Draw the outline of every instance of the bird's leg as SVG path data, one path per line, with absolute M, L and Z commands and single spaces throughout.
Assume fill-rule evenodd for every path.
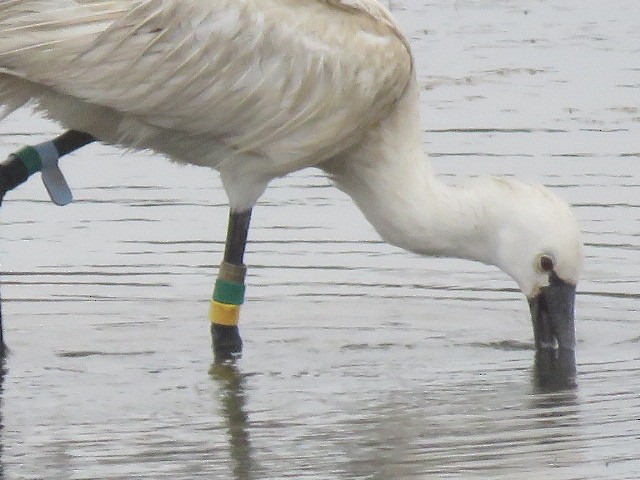
M 240 212 L 230 211 L 223 263 L 220 266 L 218 277 L 215 286 L 210 308 L 212 346 L 216 363 L 240 357 L 242 349 L 242 343 L 238 327 L 240 307 L 244 300 L 246 267 L 243 262 L 251 215 L 251 209 Z
M 68 203 L 71 199 L 71 195 L 67 185 L 57 166 L 59 158 L 95 140 L 91 135 L 75 130 L 70 130 L 51 141 L 34 146 L 27 146 L 10 155 L 4 162 L 0 163 L 0 206 L 6 193 L 23 183 L 32 175 L 39 171 L 43 171 L 43 179 L 53 201 L 61 205 Z M 3 334 L 1 303 L 0 298 L 0 356 L 4 355 L 5 349 Z
M 32 146 L 27 146 L 10 155 L 4 162 L 0 163 L 0 203 L 8 191 L 13 189 L 26 181 L 30 176 L 39 171 L 44 171 L 48 169 L 56 169 L 59 158 L 96 140 L 91 135 L 75 130 L 70 130 L 51 141 Z M 54 201 L 56 192 L 48 191 Z M 56 186 L 52 182 L 50 185 Z

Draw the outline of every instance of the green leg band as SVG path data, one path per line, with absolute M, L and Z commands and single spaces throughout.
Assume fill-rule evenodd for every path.
M 29 175 L 29 176 L 41 170 L 43 166 L 42 160 L 40 154 L 34 147 L 30 146 L 26 146 L 17 151 L 13 155 L 21 160 L 25 166 Z
M 216 282 L 213 295 L 213 300 L 223 303 L 233 305 L 242 305 L 244 302 L 245 287 L 243 284 L 232 282 L 219 278 Z

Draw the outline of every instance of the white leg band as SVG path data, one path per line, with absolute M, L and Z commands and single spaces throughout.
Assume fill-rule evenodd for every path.
M 44 142 L 33 147 L 39 154 L 42 164 L 41 176 L 46 189 L 51 199 L 56 205 L 63 206 L 68 204 L 73 201 L 72 193 L 61 171 L 58 166 L 59 154 L 55 146 L 52 142 Z
M 58 166 L 59 154 L 53 142 L 47 142 L 32 146 L 38 153 L 42 162 L 42 170 Z

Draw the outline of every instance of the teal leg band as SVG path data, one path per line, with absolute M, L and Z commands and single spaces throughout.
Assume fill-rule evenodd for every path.
M 246 285 L 218 278 L 216 281 L 212 300 L 229 305 L 241 305 L 244 303 L 245 287 Z
M 26 146 L 14 153 L 12 155 L 22 161 L 26 168 L 29 176 L 41 170 L 43 166 L 42 160 L 39 152 L 34 147 L 30 146 Z

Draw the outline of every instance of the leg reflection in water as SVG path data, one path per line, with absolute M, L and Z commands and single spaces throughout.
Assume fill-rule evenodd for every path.
M 233 478 L 240 480 L 250 480 L 258 477 L 248 431 L 248 417 L 245 406 L 246 401 L 245 390 L 245 382 L 246 378 L 234 362 L 214 362 L 209 371 L 210 377 L 217 382 L 221 390 L 221 407 L 227 426 L 230 456 L 233 463 Z

